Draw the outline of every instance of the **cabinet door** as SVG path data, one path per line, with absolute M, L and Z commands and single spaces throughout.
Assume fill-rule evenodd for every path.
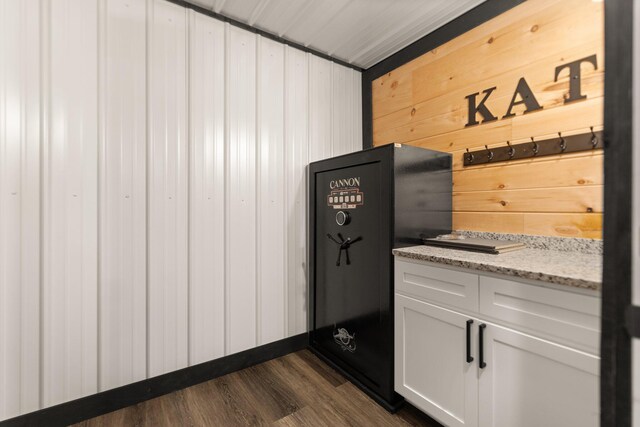
M 413 404 L 444 424 L 450 426 L 476 426 L 478 397 L 477 378 L 477 370 L 475 362 L 467 362 L 467 340 L 466 333 L 468 317 L 458 313 L 437 307 L 396 293 L 395 301 L 395 390 Z M 474 327 L 479 322 L 475 321 L 471 326 L 471 332 L 475 331 Z M 470 344 L 471 350 L 475 347 L 475 337 Z
M 523 334 L 503 327 L 487 324 L 483 332 L 484 359 L 486 366 L 479 370 L 479 418 L 481 427 L 540 427 L 574 427 L 599 426 L 599 358 L 595 356 Z

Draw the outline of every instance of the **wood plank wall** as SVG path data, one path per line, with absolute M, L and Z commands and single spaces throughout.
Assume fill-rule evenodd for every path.
M 538 139 L 588 132 L 590 127 L 601 131 L 603 122 L 604 46 L 603 3 L 586 0 L 530 0 L 381 77 L 372 83 L 374 146 L 398 142 L 451 152 L 454 157 L 453 225 L 455 229 L 577 237 L 602 238 L 603 150 L 469 167 L 462 167 L 462 154 L 466 148 L 502 146 L 508 141 L 515 143 Z M 496 86 L 486 104 L 495 116 L 502 117 L 506 112 L 518 82 L 524 76 L 543 109 L 525 114 L 523 104 L 513 108 L 517 116 L 464 128 L 469 114 L 466 96 Z M 586 99 L 565 104 L 569 89 L 569 72 L 566 68 L 554 83 L 555 67 L 589 56 L 597 55 L 597 70 L 587 63 L 582 63 L 582 91 Z

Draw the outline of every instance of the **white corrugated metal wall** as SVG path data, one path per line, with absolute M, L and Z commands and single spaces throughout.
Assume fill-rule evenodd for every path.
M 358 150 L 361 146 L 360 73 L 161 0 L 0 0 L 0 420 L 271 342 L 306 331 L 306 192 L 304 166 L 310 161 Z

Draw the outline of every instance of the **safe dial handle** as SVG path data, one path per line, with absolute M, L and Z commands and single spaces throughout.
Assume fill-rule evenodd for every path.
M 349 224 L 351 220 L 351 216 L 349 212 L 345 211 L 338 211 L 336 215 L 336 223 L 340 226 L 344 226 Z

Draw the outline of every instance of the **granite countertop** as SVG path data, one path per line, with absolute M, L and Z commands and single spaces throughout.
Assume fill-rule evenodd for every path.
M 518 239 L 514 234 L 509 240 L 525 240 L 528 247 L 524 249 L 497 255 L 423 245 L 392 250 L 394 255 L 406 258 L 426 261 L 511 276 L 586 289 L 601 290 L 602 262 L 602 256 L 596 249 L 599 243 L 592 244 L 584 239 L 567 239 L 563 245 L 553 244 L 537 244 L 526 239 Z M 505 235 L 492 235 L 485 238 L 505 237 Z M 580 240 L 575 245 L 571 244 L 570 240 Z M 473 237 L 480 237 L 477 232 Z

